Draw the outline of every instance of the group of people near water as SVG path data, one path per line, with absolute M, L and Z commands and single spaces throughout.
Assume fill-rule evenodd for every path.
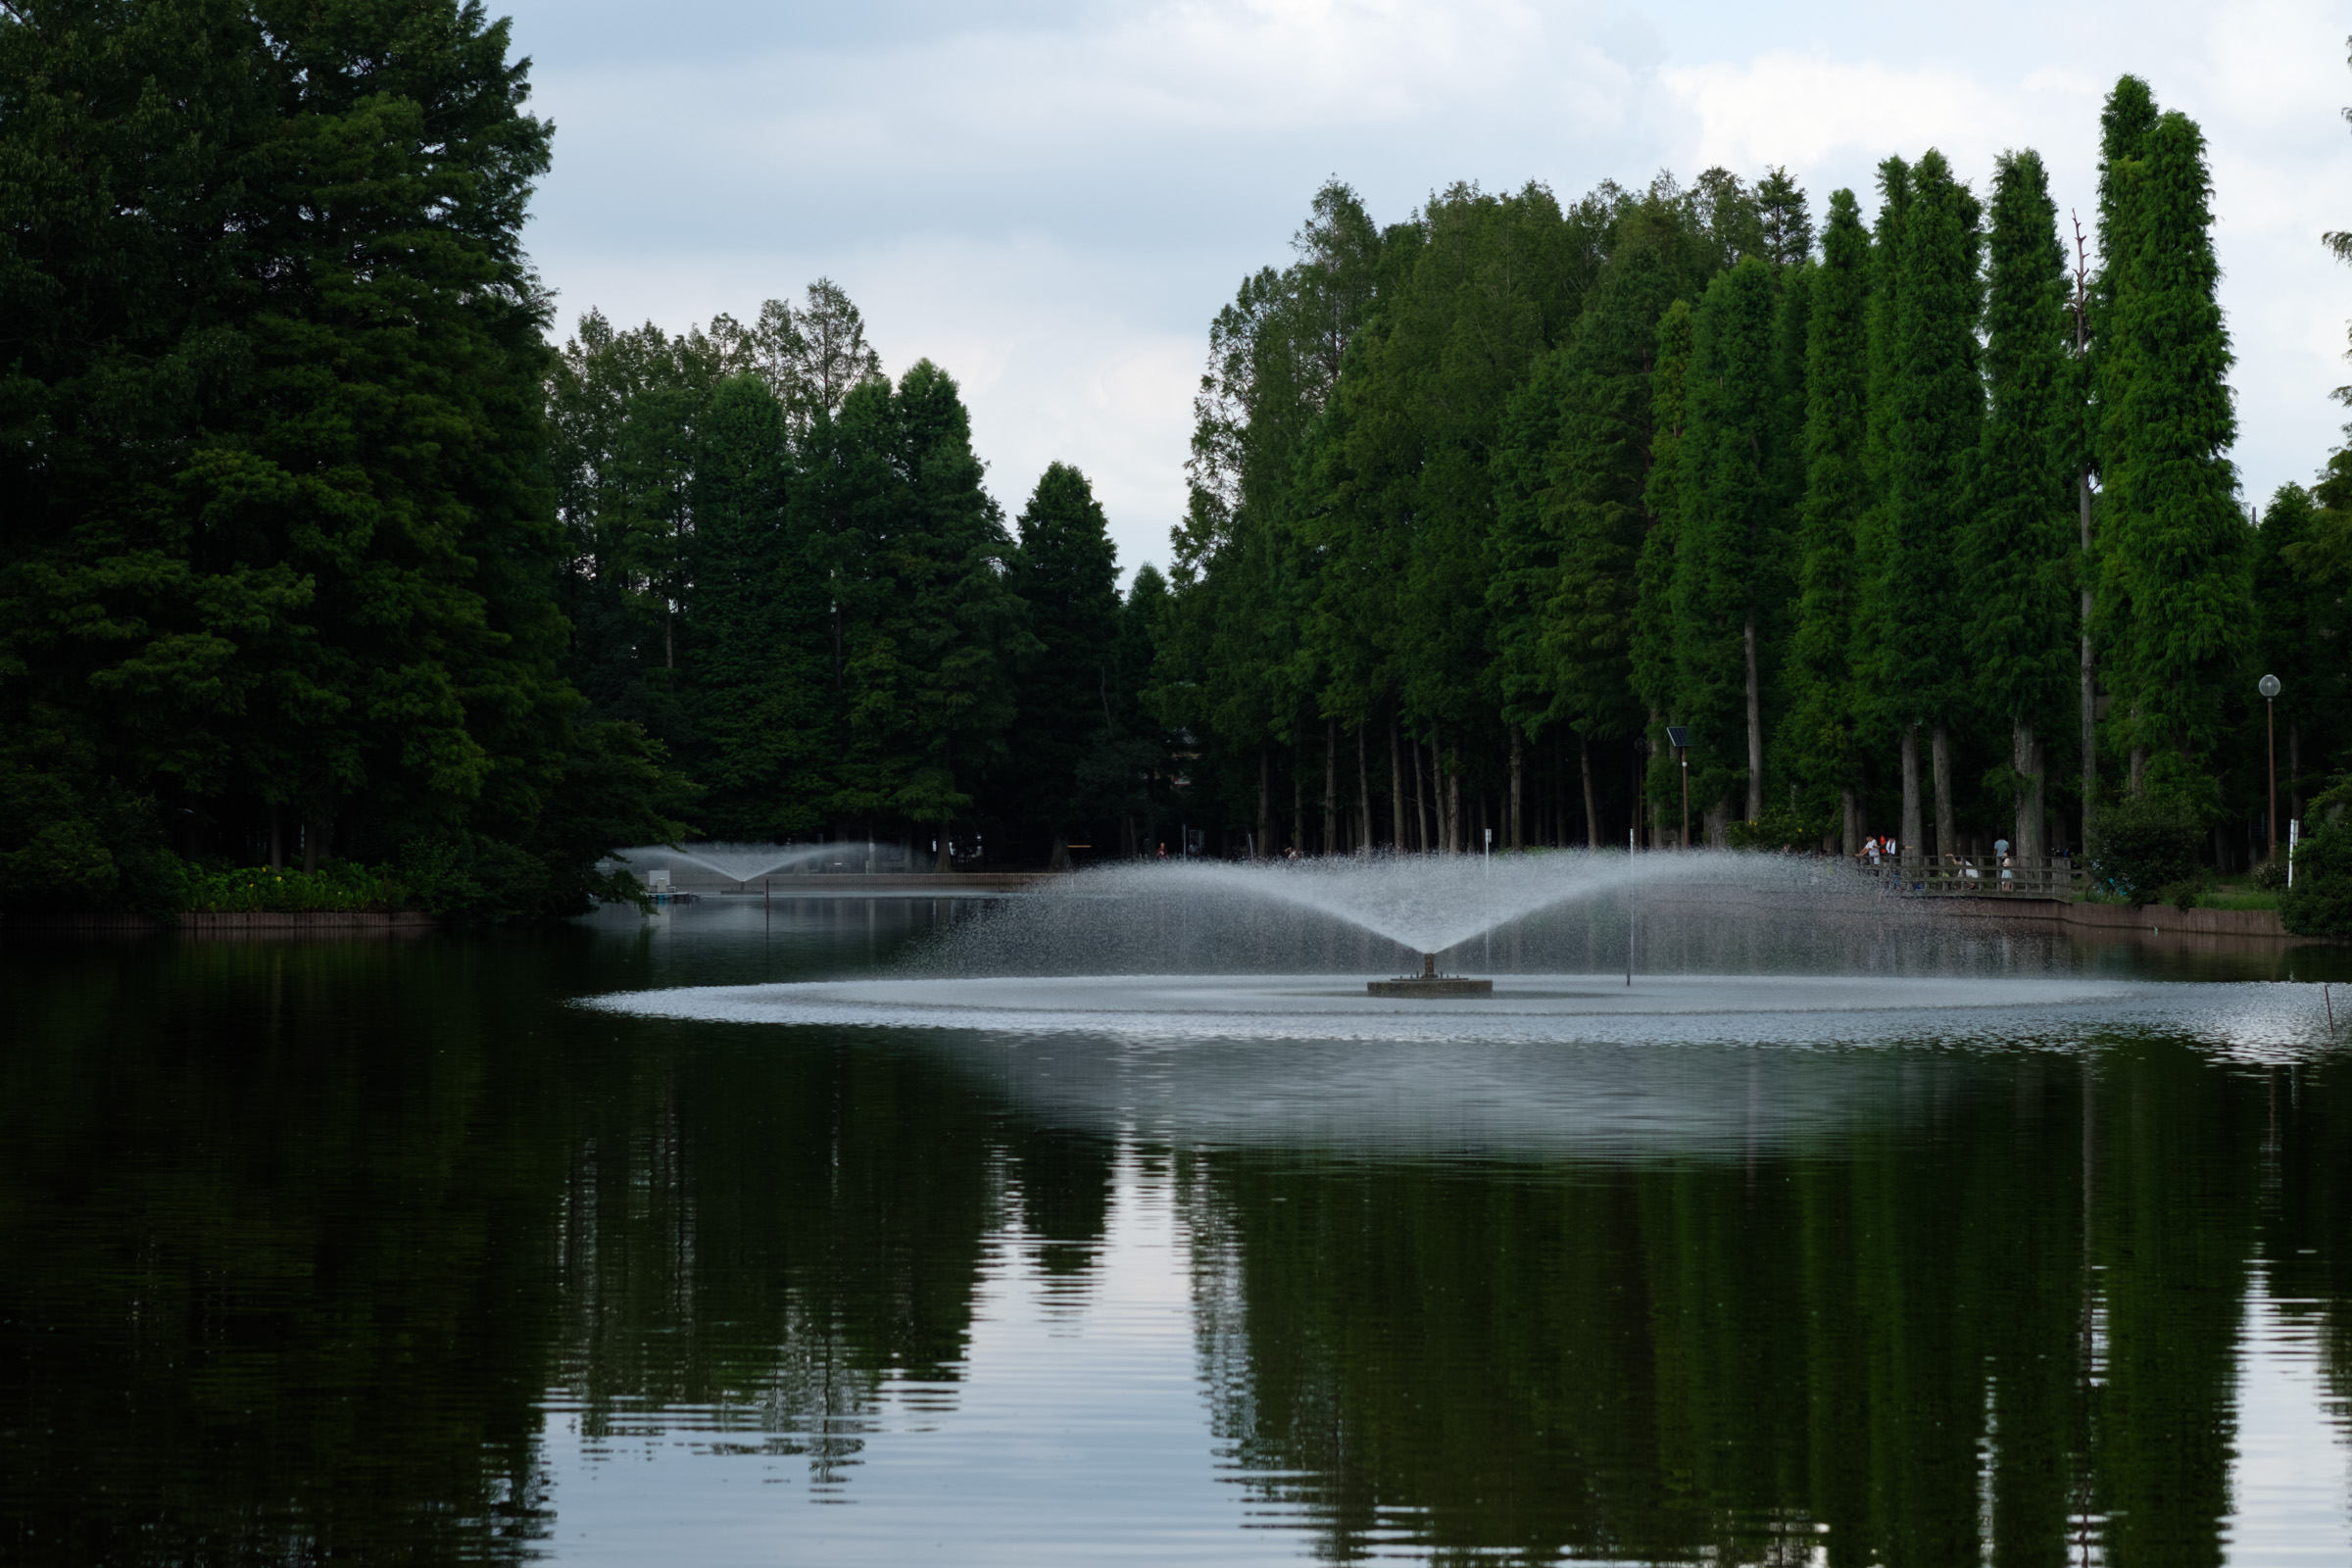
M 1858 866 L 1874 870 L 1886 865 L 1899 865 L 1901 858 L 1898 841 L 1891 835 L 1867 837 L 1854 858 Z M 2010 841 L 1998 838 L 1993 845 L 1993 858 L 1989 863 L 1998 867 L 1999 880 L 2012 880 L 2015 874 Z M 1953 855 L 1948 860 L 1959 876 L 1973 879 L 1982 878 L 1984 873 L 1971 857 Z

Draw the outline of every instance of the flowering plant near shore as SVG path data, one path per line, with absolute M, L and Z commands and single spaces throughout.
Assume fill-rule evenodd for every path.
M 209 913 L 386 911 L 412 906 L 408 888 L 387 867 L 370 867 L 357 862 L 329 860 L 313 872 L 264 867 L 216 868 L 191 866 L 181 906 L 187 912 Z

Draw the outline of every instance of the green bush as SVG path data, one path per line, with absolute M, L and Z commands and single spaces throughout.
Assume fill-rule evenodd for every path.
M 1732 849 L 1768 851 L 1789 849 L 1809 850 L 1817 848 L 1823 836 L 1822 828 L 1804 817 L 1792 808 L 1767 808 L 1756 822 L 1734 821 L 1727 826 L 1727 842 Z
M 187 875 L 179 906 L 188 912 L 217 913 L 274 912 L 375 912 L 409 906 L 407 889 L 386 869 L 345 861 L 327 860 L 316 872 L 263 867 L 226 868 L 193 867 Z
M 2194 906 L 2205 887 L 2205 873 L 2197 862 L 2204 829 L 2193 808 L 2176 794 L 2150 789 L 2139 797 L 2101 803 L 2093 821 L 2090 848 L 2092 882 L 2140 908 L 2161 901 L 2185 909 Z
M 2316 829 L 2302 838 L 2293 858 L 2294 885 L 2280 893 L 2278 904 L 2283 929 L 2297 935 L 2332 938 L 2352 938 L 2352 822 L 2344 821 L 2344 807 L 2352 802 L 2352 773 L 2339 775 L 2329 789 L 2312 802 L 2310 818 L 2318 823 Z

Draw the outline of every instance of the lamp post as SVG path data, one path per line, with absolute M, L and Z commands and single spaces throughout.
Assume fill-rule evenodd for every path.
M 1688 829 L 1689 825 L 1689 784 L 1688 763 L 1689 728 L 1684 726 L 1667 726 L 1666 735 L 1670 745 L 1677 751 L 1682 773 L 1682 811 L 1679 847 L 1689 849 Z
M 2258 683 L 2258 690 L 2266 701 L 2266 718 L 2268 760 L 2268 802 L 2266 813 L 2270 858 L 2275 860 L 2278 853 L 2276 783 L 2275 700 L 2281 688 L 2278 679 L 2274 674 L 2265 674 Z

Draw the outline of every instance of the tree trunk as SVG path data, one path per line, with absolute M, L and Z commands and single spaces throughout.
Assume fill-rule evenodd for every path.
M 1945 721 L 1939 720 L 1933 726 L 1931 740 L 1933 779 L 1936 797 L 1936 854 L 1948 857 L 1958 853 L 1959 847 L 1956 829 L 1956 814 L 1951 783 L 1949 731 Z
M 944 818 L 938 826 L 938 871 L 953 872 L 951 834 L 952 823 Z M 953 732 L 943 738 L 942 760 L 951 790 L 953 787 Z
M 2013 855 L 2028 864 L 2039 860 L 2046 852 L 2042 843 L 2044 785 L 2041 749 L 2030 722 L 2020 719 L 2013 724 L 2013 771 L 2018 775 L 2015 792 L 2016 818 L 2012 844 Z
M 1401 854 L 1410 847 L 1405 828 L 1405 794 L 1402 782 L 1402 756 L 1396 714 L 1393 706 L 1389 722 L 1389 738 L 1391 757 L 1393 849 Z
M 1666 807 L 1647 799 L 1646 790 L 1647 768 L 1655 741 L 1649 738 L 1657 735 L 1664 720 L 1664 715 L 1652 710 L 1649 715 L 1649 725 L 1642 740 L 1634 750 L 1634 772 L 1633 808 L 1637 821 L 1646 807 L 1647 822 L 1647 847 L 1654 848 L 1663 841 Z
M 1840 791 L 1841 842 L 1841 853 L 1850 861 L 1860 855 L 1863 832 L 1860 802 L 1856 790 L 1849 786 Z
M 2128 784 L 2129 795 L 2136 800 L 2142 792 L 2148 755 L 2148 750 L 2145 744 L 2135 744 L 2130 749 Z M 2137 715 L 2135 710 L 2132 717 L 2136 720 Z
M 310 816 L 304 825 L 303 869 L 306 873 L 316 872 L 321 860 L 330 854 L 333 828 L 333 813 L 325 812 Z
M 1323 816 L 1321 853 L 1327 857 L 1339 853 L 1338 788 L 1337 759 L 1338 749 L 1337 718 L 1326 717 L 1326 765 L 1324 777 Z
M 1511 732 L 1509 765 L 1508 847 L 1515 852 L 1523 849 L 1523 736 L 1515 727 Z
M 1734 807 L 1731 797 L 1727 794 L 1719 798 L 1714 806 L 1702 813 L 1702 829 L 1704 840 L 1709 848 L 1728 848 L 1728 828 Z
M 1583 802 L 1585 816 L 1586 843 L 1588 848 L 1595 849 L 1599 847 L 1599 830 L 1596 804 L 1596 795 L 1589 740 L 1580 732 L 1578 736 L 1583 789 Z
M 1065 832 L 1057 830 L 1054 833 L 1049 861 L 1049 870 L 1058 872 L 1070 871 L 1071 865 Z
M 2082 585 L 2080 593 L 2080 710 L 2082 841 L 2087 846 L 2095 806 L 2096 784 L 2096 693 L 2095 659 L 2091 631 L 2093 606 L 2090 565 L 2092 543 L 2091 505 L 2087 465 L 2078 468 Z M 2078 353 L 2081 348 L 2078 322 Z
M 269 864 L 271 871 L 282 871 L 284 867 L 284 849 L 282 829 L 282 808 L 273 803 L 269 808 L 268 821 Z
M 1270 768 L 1270 749 L 1261 742 L 1257 820 L 1256 830 L 1252 843 L 1252 858 L 1265 858 L 1271 856 L 1272 814 Z
M 1303 760 L 1295 753 L 1293 775 L 1294 789 L 1294 825 L 1291 849 L 1296 853 L 1303 855 L 1306 848 L 1303 786 L 1301 763 Z
M 1458 772 L 1446 772 L 1444 782 L 1444 797 L 1446 817 L 1446 847 L 1448 854 L 1459 855 L 1464 851 L 1460 788 L 1460 776 Z
M 1901 810 L 1899 854 L 1907 859 L 1918 856 L 1923 835 L 1917 725 L 1905 724 L 1900 732 Z
M 1358 793 L 1358 808 L 1357 817 L 1360 827 L 1356 848 L 1358 853 L 1367 855 L 1371 852 L 1374 836 L 1372 798 L 1369 791 L 1368 772 L 1368 744 L 1365 725 L 1358 724 L 1355 732 Z
M 1433 740 L 1430 744 L 1416 743 L 1415 758 L 1420 769 L 1415 778 L 1415 790 L 1421 804 L 1421 847 L 1426 853 L 1437 854 L 1442 848 L 1444 818 L 1442 794 L 1438 785 L 1439 776 Z
M 1428 817 L 1430 808 L 1426 792 L 1426 777 L 1422 764 L 1422 748 L 1417 736 L 1409 741 L 1412 769 L 1412 785 L 1413 807 L 1411 822 L 1414 837 L 1410 848 L 1417 853 L 1427 852 L 1431 845 Z
M 1748 772 L 1746 796 L 1746 820 L 1752 824 L 1761 818 L 1764 775 L 1764 740 L 1761 719 L 1759 670 L 1755 622 L 1751 612 L 1744 625 Z

